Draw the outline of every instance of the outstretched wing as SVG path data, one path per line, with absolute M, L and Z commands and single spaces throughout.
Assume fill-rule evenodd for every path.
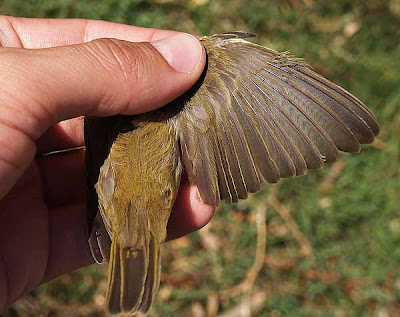
M 229 203 L 247 197 L 248 192 L 257 192 L 262 182 L 276 183 L 280 178 L 293 177 L 305 174 L 308 169 L 317 169 L 322 167 L 324 162 L 335 162 L 338 158 L 338 150 L 348 152 L 360 152 L 360 143 L 370 143 L 379 132 L 379 126 L 372 114 L 362 102 L 348 92 L 314 72 L 305 62 L 286 53 L 282 53 L 242 40 L 252 34 L 239 32 L 233 32 L 201 38 L 207 52 L 208 64 L 202 79 L 186 97 L 186 106 L 177 118 L 177 123 L 183 163 L 191 183 L 197 184 L 202 198 L 206 203 L 216 205 L 222 199 Z

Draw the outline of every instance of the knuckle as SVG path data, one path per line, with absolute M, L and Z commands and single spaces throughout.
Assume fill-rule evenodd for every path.
M 94 56 L 96 57 L 106 71 L 114 77 L 120 78 L 121 74 L 128 82 L 137 82 L 149 71 L 149 67 L 153 67 L 154 64 L 153 59 L 153 54 L 151 50 L 151 44 L 147 43 L 134 43 L 113 39 L 98 39 L 91 42 Z
M 15 28 L 13 22 L 13 18 L 8 16 L 0 15 L 0 47 L 12 46 L 13 47 L 23 47 L 23 45 L 18 33 Z
M 55 121 L 54 115 L 49 109 L 48 104 L 51 99 L 50 88 L 41 80 L 44 76 L 36 65 L 32 63 L 22 49 L 8 49 L 3 51 L 3 48 L 0 52 L 0 68 L 2 71 L 0 74 L 0 107 L 1 111 L 0 120 L 0 125 L 4 116 L 11 118 L 22 131 L 33 139 L 37 137 L 50 125 Z

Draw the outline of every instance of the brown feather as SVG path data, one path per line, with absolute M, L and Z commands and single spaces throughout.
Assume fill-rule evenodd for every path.
M 220 198 L 229 203 L 248 196 L 245 192 L 254 192 L 258 190 L 260 181 L 275 182 L 281 178 L 303 175 L 310 169 L 321 168 L 324 161 L 333 162 L 339 158 L 338 150 L 350 152 L 359 152 L 361 143 L 369 143 L 379 131 L 379 126 L 373 116 L 361 102 L 343 89 L 315 73 L 305 62 L 286 53 L 280 53 L 243 40 L 249 33 L 232 32 L 224 34 L 201 38 L 207 52 L 207 70 L 203 76 L 201 84 L 174 103 L 185 102 L 184 110 L 173 118 L 177 123 L 182 149 L 182 160 L 191 182 L 198 185 L 201 196 L 205 202 L 216 204 L 214 197 L 219 192 Z M 205 130 L 197 127 L 198 121 L 186 119 L 196 116 L 198 112 L 203 113 L 200 126 L 213 127 Z M 198 149 L 188 156 L 187 148 Z

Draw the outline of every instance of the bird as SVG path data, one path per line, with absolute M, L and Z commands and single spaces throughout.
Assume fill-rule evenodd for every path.
M 309 169 L 321 169 L 324 164 L 338 161 L 340 152 L 360 153 L 361 145 L 371 143 L 379 133 L 380 127 L 373 114 L 359 99 L 314 71 L 305 61 L 286 52 L 281 53 L 248 41 L 255 34 L 239 31 L 234 31 L 200 37 L 207 56 L 205 69 L 196 84 L 184 94 L 160 109 L 134 116 L 120 115 L 109 117 L 86 117 L 84 123 L 88 196 L 90 223 L 89 245 L 96 263 L 109 262 L 109 273 L 106 306 L 111 314 L 127 314 L 133 316 L 147 313 L 158 290 L 160 278 L 160 244 L 165 241 L 167 224 L 184 172 L 190 184 L 197 185 L 202 202 L 217 207 L 221 200 L 229 204 L 248 197 L 248 193 L 255 193 L 266 183 L 277 183 L 280 179 L 305 175 Z

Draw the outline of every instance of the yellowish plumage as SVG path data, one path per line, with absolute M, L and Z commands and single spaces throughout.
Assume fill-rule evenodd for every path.
M 108 231 L 113 238 L 110 257 L 108 295 L 107 299 L 110 312 L 114 313 L 136 311 L 146 312 L 158 287 L 160 264 L 159 245 L 166 239 L 166 228 L 170 213 L 180 181 L 181 167 L 178 158 L 178 150 L 174 131 L 167 121 L 149 122 L 144 122 L 140 120 L 131 120 L 137 128 L 128 133 L 118 135 L 111 148 L 108 156 L 100 170 L 99 178 L 96 188 L 99 199 L 100 212 Z

